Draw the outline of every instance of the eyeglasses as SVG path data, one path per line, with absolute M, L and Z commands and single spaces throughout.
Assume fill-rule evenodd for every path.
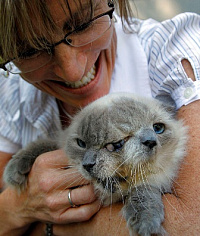
M 34 71 L 44 66 L 51 61 L 55 47 L 60 44 L 63 43 L 70 46 L 75 47 L 80 47 L 89 44 L 103 36 L 109 29 L 111 27 L 114 9 L 113 7 L 112 9 L 95 17 L 88 22 L 81 25 L 65 35 L 63 39 L 51 45 L 47 45 L 47 49 L 39 50 L 33 48 L 23 53 L 19 54 L 19 58 L 10 60 L 0 64 L 0 68 L 4 69 L 4 70 L 14 74 L 26 73 Z

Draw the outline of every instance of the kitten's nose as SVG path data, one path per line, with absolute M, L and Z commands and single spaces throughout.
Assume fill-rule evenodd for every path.
M 154 149 L 152 148 L 155 147 L 157 144 L 158 143 L 154 140 L 147 140 L 144 142 L 142 142 L 142 144 L 150 148 L 150 149 Z
M 82 165 L 87 172 L 92 173 L 92 169 L 96 163 L 96 159 L 97 155 L 96 153 L 92 151 L 87 151 L 89 152 L 86 152 L 82 161 Z
M 84 169 L 88 172 L 91 173 L 92 169 L 95 164 L 96 163 L 86 163 L 88 164 L 83 164 Z
M 140 140 L 143 145 L 147 147 L 151 150 L 157 145 L 157 138 L 154 131 L 150 129 L 144 129 L 140 135 Z

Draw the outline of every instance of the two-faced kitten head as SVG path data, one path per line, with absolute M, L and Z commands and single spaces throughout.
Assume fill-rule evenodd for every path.
M 154 99 L 149 99 L 137 97 L 131 94 L 120 94 L 106 95 L 86 107 L 75 116 L 70 126 L 66 129 L 62 135 L 62 145 L 65 141 L 64 148 L 71 161 L 81 172 L 84 177 L 94 181 L 99 188 L 111 192 L 126 191 L 132 187 L 145 182 L 160 187 L 168 188 L 170 184 L 170 179 L 174 177 L 178 168 L 178 164 L 184 155 L 184 147 L 186 140 L 186 131 L 181 122 L 174 119 L 173 114 L 166 109 L 160 102 Z

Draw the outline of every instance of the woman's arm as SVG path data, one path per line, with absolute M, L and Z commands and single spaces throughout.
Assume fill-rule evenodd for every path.
M 24 227 L 25 226 L 21 227 L 20 223 L 20 219 L 18 215 L 17 214 L 17 210 L 16 202 L 19 207 L 20 203 L 20 198 L 18 194 L 14 191 L 10 189 L 8 189 L 0 193 L 0 236 L 5 236 L 5 235 L 9 236 L 16 235 L 14 236 L 21 235 L 22 235 L 26 230 L 28 226 Z M 0 180 L 2 180 L 3 171 L 5 166 L 12 156 L 12 154 L 8 153 L 0 152 Z M 0 181 L 0 188 L 2 189 L 3 185 L 2 181 Z
M 6 165 L 11 158 L 12 156 L 12 154 L 8 153 L 0 152 L 0 180 L 2 180 L 3 172 Z M 2 181 L 0 181 L 0 190 L 2 189 L 3 185 Z
M 176 191 L 177 197 L 173 195 L 164 195 L 167 196 L 163 198 L 165 205 L 165 221 L 164 226 L 168 231 L 169 235 L 186 235 L 198 235 L 200 231 L 200 210 L 199 206 L 200 202 L 200 174 L 199 176 L 200 168 L 200 105 L 200 101 L 196 101 L 188 105 L 181 107 L 178 112 L 178 118 L 183 120 L 185 124 L 189 127 L 189 138 L 187 148 L 187 155 L 181 168 L 176 182 L 174 185 Z M 195 76 L 192 68 L 190 63 L 185 59 L 182 62 L 183 67 L 188 77 L 195 81 Z
M 189 133 L 188 152 L 187 156 L 184 160 L 184 163 L 181 167 L 178 178 L 174 186 L 178 197 L 171 195 L 166 195 L 163 199 L 165 206 L 165 223 L 164 225 L 170 235 L 198 235 L 200 231 L 200 206 L 199 208 L 200 200 L 200 136 L 200 111 L 199 109 L 200 105 L 200 101 L 197 101 L 181 108 L 178 113 L 179 117 L 185 121 L 185 124 L 189 126 Z
M 23 235 L 29 227 L 30 223 L 28 224 L 24 223 L 22 219 L 21 210 L 21 206 L 23 206 L 23 202 L 27 199 L 22 198 L 24 197 L 19 196 L 17 192 L 9 188 L 5 190 L 0 194 L 0 236 L 14 236 L 12 235 L 18 236 Z
M 68 235 L 73 236 L 109 236 L 113 235 L 122 236 L 129 236 L 129 232 L 127 226 L 126 228 L 126 223 L 121 213 L 121 208 L 122 210 L 123 204 L 121 203 L 117 203 L 111 206 L 101 208 L 101 210 L 94 216 L 88 221 L 86 221 L 82 223 L 77 223 L 58 225 L 54 224 L 53 227 L 53 231 L 54 235 L 59 236 L 64 236 Z M 45 236 L 45 232 L 46 226 L 44 223 L 38 223 L 34 228 L 32 232 L 26 236 Z

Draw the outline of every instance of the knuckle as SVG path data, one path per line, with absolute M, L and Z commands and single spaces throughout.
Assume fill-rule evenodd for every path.
M 57 203 L 55 198 L 51 196 L 46 196 L 46 206 L 51 210 L 55 210 L 57 206 Z
M 41 176 L 43 177 L 39 178 L 38 183 L 38 187 L 40 191 L 44 192 L 48 192 L 50 190 L 50 186 L 52 186 L 52 181 L 48 178 L 45 177 L 45 176 Z
M 84 207 L 82 208 L 81 209 L 79 213 L 80 221 L 88 221 L 93 215 L 94 214 L 91 210 L 91 209 Z
M 90 196 L 89 194 L 87 198 L 88 202 L 89 203 L 93 203 L 91 202 L 95 201 L 96 197 L 93 192 L 92 194 L 91 192 Z
M 48 162 L 48 158 L 47 158 L 45 153 L 44 153 L 40 155 L 39 155 L 36 160 L 34 164 L 41 168 L 45 167 L 46 165 L 47 167 Z
M 64 212 L 57 212 L 53 214 L 52 214 L 51 218 L 52 216 L 52 222 L 54 222 L 56 224 L 61 224 L 66 223 L 66 216 L 62 213 Z
M 88 187 L 84 189 L 84 193 L 82 195 L 83 201 L 89 203 L 93 203 L 91 202 L 95 201 L 96 197 L 93 189 L 90 187 L 88 189 Z

